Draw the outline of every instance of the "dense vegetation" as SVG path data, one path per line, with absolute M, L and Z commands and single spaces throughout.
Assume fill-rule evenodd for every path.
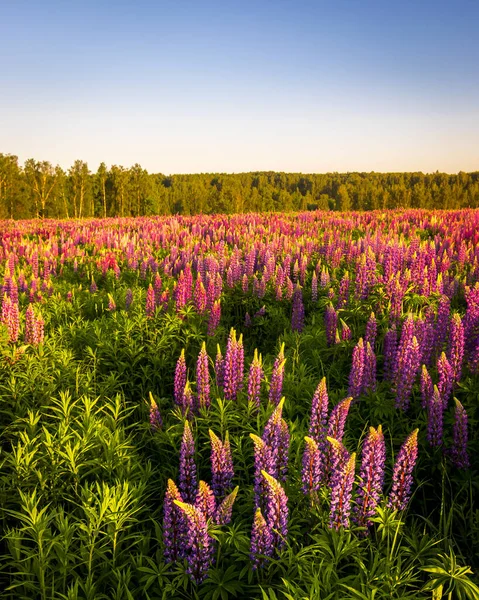
M 79 160 L 67 171 L 46 161 L 27 160 L 23 166 L 19 166 L 17 156 L 0 153 L 0 217 L 17 219 L 37 217 L 67 218 L 185 214 L 183 215 L 277 211 L 334 210 L 340 211 L 409 208 L 450 209 L 479 207 L 479 172 L 450 175 L 442 173 L 357 173 L 297 174 L 266 172 L 231 174 L 162 175 L 150 174 L 137 163 L 130 168 L 114 165 L 109 170 L 103 162 L 95 173 L 91 173 L 86 162 Z
M 410 210 L 361 213 L 308 212 L 293 214 L 146 217 L 64 221 L 57 220 L 3 221 L 0 230 L 0 273 L 2 285 L 0 380 L 0 528 L 0 597 L 7 599 L 179 599 L 206 598 L 375 600 L 395 598 L 478 598 L 479 540 L 479 210 L 439 211 Z

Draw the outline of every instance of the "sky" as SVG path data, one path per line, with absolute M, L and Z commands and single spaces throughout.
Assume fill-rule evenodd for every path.
M 150 172 L 167 173 L 236 172 L 267 170 L 309 173 L 360 171 L 479 171 L 479 2 L 475 0 L 348 0 L 138 1 L 2 0 L 0 4 L 0 152 L 17 155 L 21 162 L 30 157 L 67 168 L 77 159 L 86 160 L 93 171 L 102 162 L 127 166 L 139 163 Z

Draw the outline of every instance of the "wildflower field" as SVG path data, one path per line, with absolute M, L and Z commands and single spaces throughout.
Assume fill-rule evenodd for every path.
M 326 212 L 124 218 L 66 221 L 3 221 L 0 226 L 0 280 L 2 284 L 0 382 L 0 599 L 87 600 L 231 599 L 479 599 L 479 210 L 443 211 L 410 210 L 355 213 Z

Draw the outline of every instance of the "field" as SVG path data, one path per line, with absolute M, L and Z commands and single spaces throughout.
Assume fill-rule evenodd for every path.
M 204 216 L 179 216 L 67 221 L 3 221 L 0 230 L 0 274 L 2 285 L 0 383 L 0 509 L 1 521 L 0 598 L 11 599 L 270 599 L 478 599 L 479 555 L 479 210 L 441 211 L 410 210 L 357 213 L 310 212 Z

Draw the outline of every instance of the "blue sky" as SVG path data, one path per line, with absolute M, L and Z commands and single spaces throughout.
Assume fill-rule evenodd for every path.
M 66 168 L 79 157 L 95 169 L 100 161 L 128 166 L 137 162 L 152 172 L 172 173 L 271 170 L 303 172 L 349 171 L 479 171 L 479 1 L 376 1 L 207 1 L 135 2 L 4 0 L 0 5 L 0 152 L 49 160 Z

